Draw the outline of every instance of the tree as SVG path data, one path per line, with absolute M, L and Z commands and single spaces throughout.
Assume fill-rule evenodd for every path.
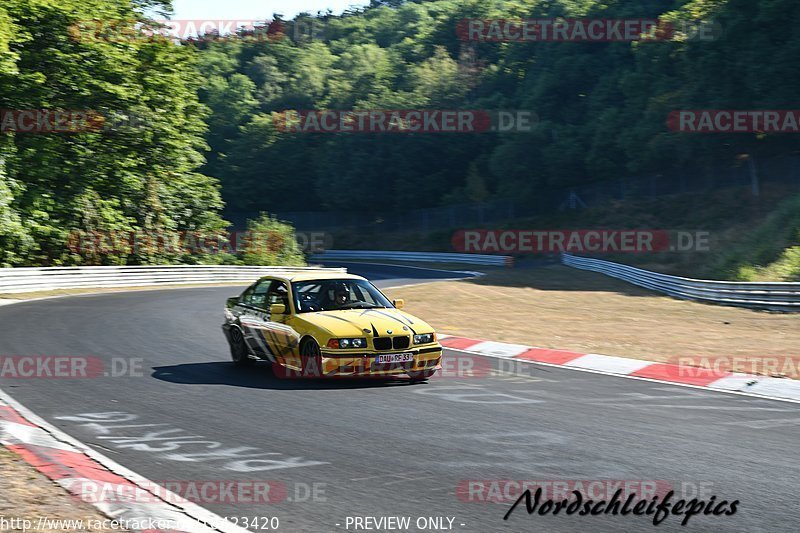
M 305 260 L 298 244 L 294 229 L 291 225 L 280 221 L 268 214 L 263 213 L 256 219 L 248 221 L 247 227 L 248 231 L 242 258 L 245 265 L 256 266 L 305 266 Z
M 225 226 L 219 214 L 222 206 L 217 182 L 196 172 L 204 164 L 206 108 L 198 103 L 197 51 L 162 38 L 143 38 L 134 31 L 135 21 L 144 20 L 144 8 L 169 9 L 169 2 L 142 0 L 64 0 L 58 3 L 35 0 L 8 0 L 0 11 L 0 95 L 6 109 L 79 110 L 103 117 L 102 123 L 70 135 L 6 133 L 0 150 L 5 160 L 2 192 L 6 221 L 16 227 L 17 221 L 36 245 L 15 247 L 14 263 L 51 265 L 93 263 L 110 264 L 179 261 L 188 259 L 172 253 L 131 254 L 123 249 L 101 255 L 76 253 L 68 246 L 74 232 L 154 232 L 215 231 Z M 118 21 L 114 32 L 94 33 L 90 20 Z

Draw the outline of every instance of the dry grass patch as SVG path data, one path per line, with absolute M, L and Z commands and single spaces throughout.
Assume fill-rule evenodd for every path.
M 660 295 L 603 275 L 559 266 L 491 271 L 483 278 L 465 281 L 436 283 L 387 291 L 393 298 L 405 298 L 408 311 L 428 321 L 441 332 L 455 335 L 588 353 L 598 353 L 674 363 L 680 357 L 745 357 L 758 359 L 771 356 L 800 358 L 800 314 L 776 314 L 683 301 Z

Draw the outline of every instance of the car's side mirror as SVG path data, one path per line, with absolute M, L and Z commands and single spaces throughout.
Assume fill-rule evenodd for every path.
M 393 301 L 393 305 L 398 309 L 402 309 L 405 305 L 405 301 L 402 299 L 397 299 Z
M 285 304 L 274 304 L 270 306 L 270 311 L 271 315 L 283 315 L 287 314 L 287 308 Z
M 236 297 L 232 297 L 227 299 L 227 308 L 232 308 L 239 304 L 239 298 L 238 296 Z

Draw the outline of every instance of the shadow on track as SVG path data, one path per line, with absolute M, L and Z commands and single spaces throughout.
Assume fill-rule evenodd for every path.
M 245 388 L 283 390 L 304 390 L 380 388 L 391 386 L 409 386 L 415 384 L 408 379 L 395 378 L 391 379 L 281 379 L 275 376 L 269 364 L 256 364 L 248 368 L 238 368 L 229 362 L 207 362 L 205 363 L 191 363 L 168 366 L 154 367 L 151 377 L 167 382 L 186 385 L 220 385 Z

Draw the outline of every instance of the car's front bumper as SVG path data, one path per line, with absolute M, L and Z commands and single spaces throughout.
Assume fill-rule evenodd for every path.
M 278 364 L 288 377 L 299 370 L 299 377 L 336 377 L 340 378 L 381 377 L 390 377 L 415 373 L 432 373 L 442 368 L 442 347 L 437 345 L 394 352 L 376 352 L 342 353 L 338 351 L 323 350 L 320 357 L 315 359 L 303 358 L 303 369 L 292 369 L 279 359 Z M 399 363 L 376 363 L 378 355 L 396 354 L 394 353 L 411 354 L 412 360 L 407 362 Z

